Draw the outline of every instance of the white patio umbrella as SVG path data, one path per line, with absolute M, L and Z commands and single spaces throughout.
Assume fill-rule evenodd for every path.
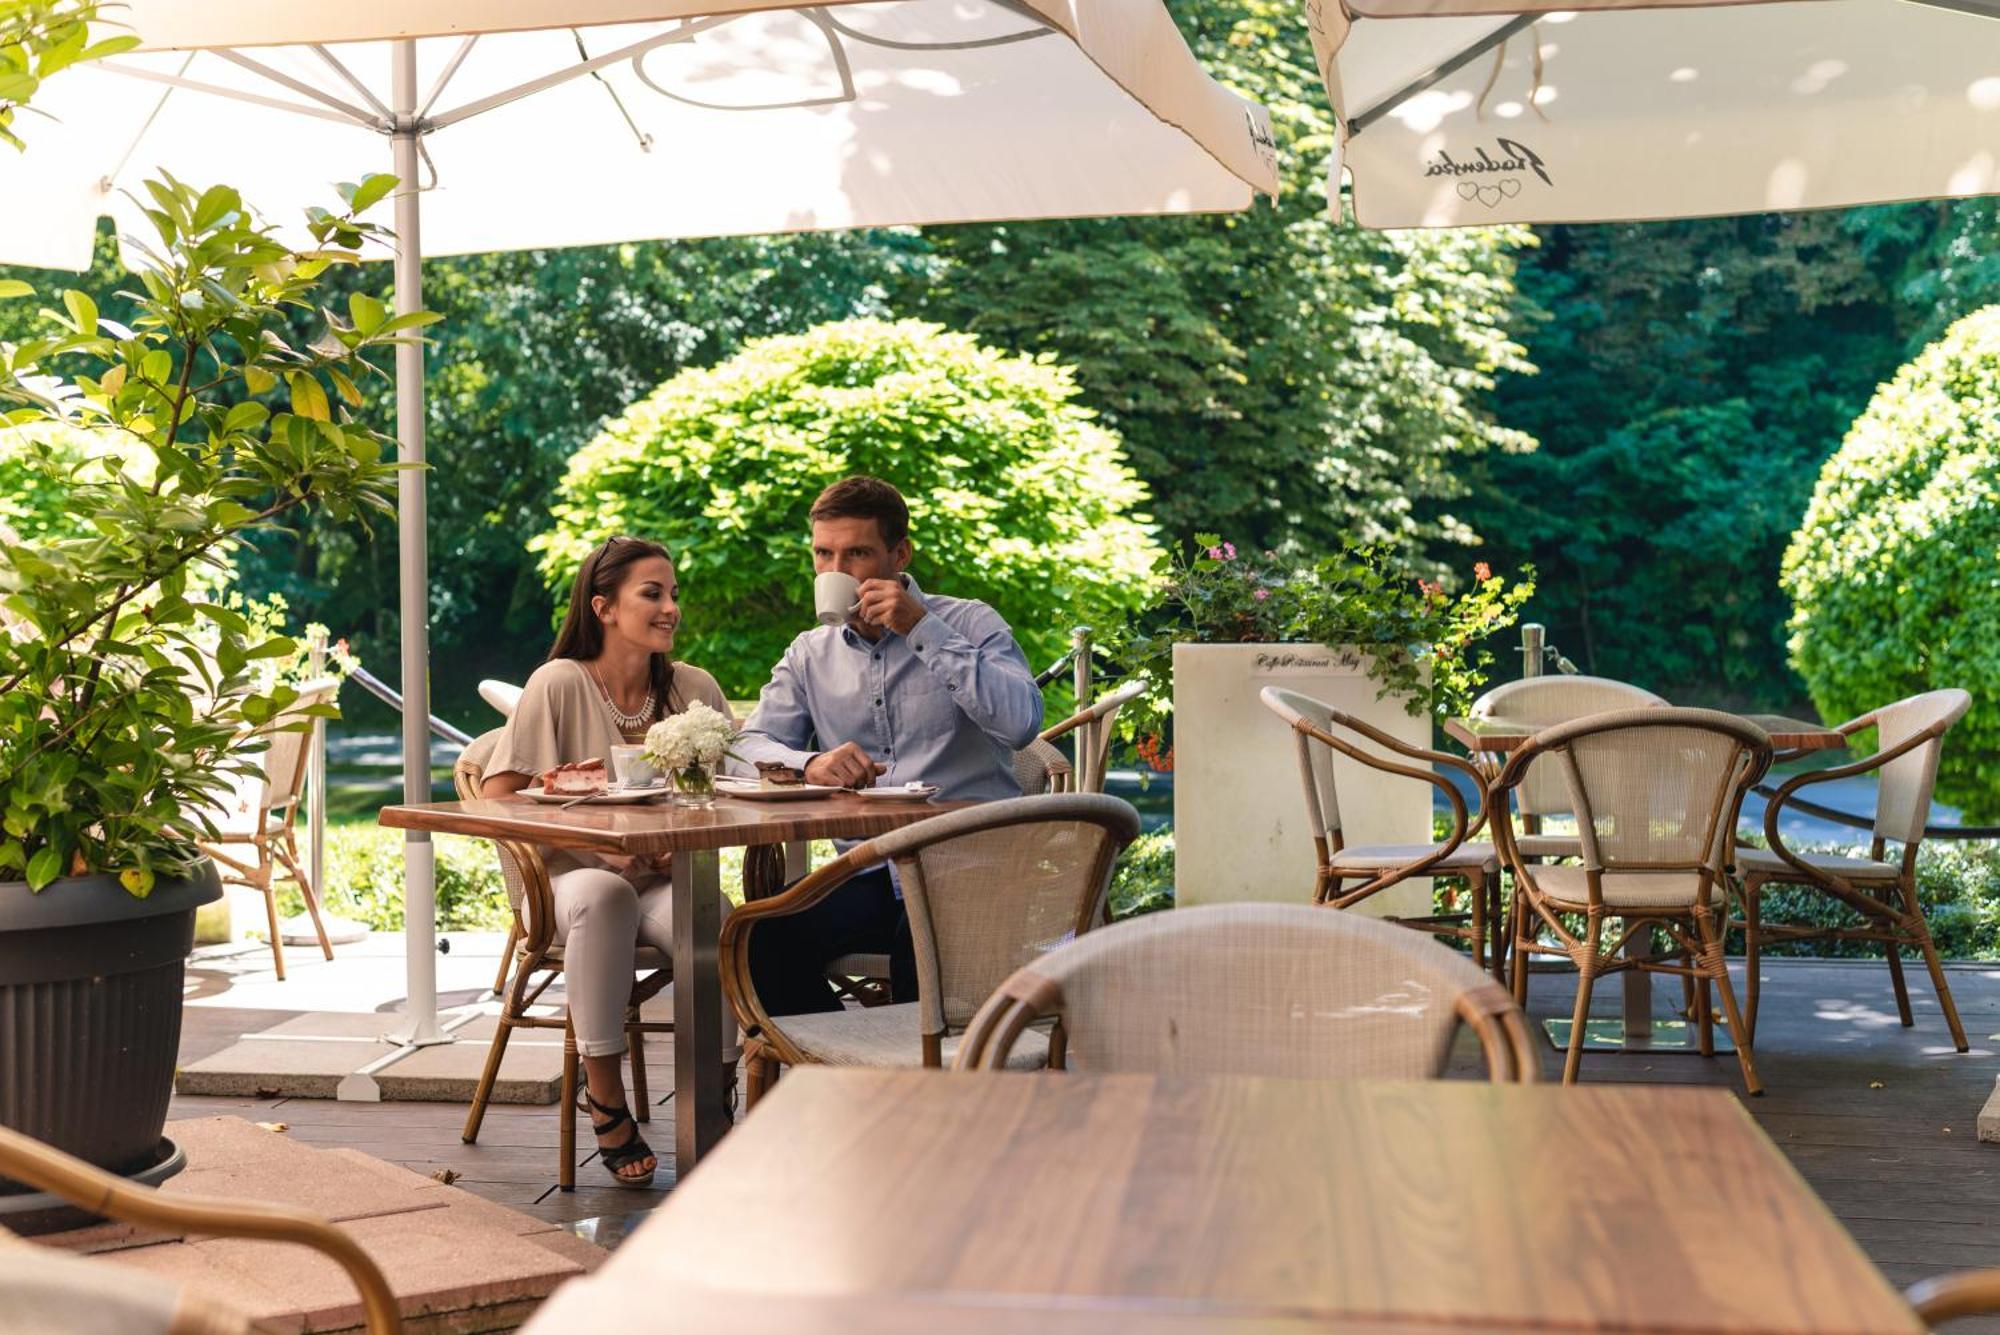
M 330 182 L 391 170 L 399 177 L 395 286 L 399 313 L 421 305 L 420 256 L 643 239 L 1005 219 L 1240 210 L 1277 185 L 1267 114 L 1206 77 L 1158 0 L 900 0 L 793 7 L 784 0 L 129 0 L 117 15 L 142 37 L 141 51 L 65 73 L 37 95 L 29 152 L 0 156 L 0 262 L 85 269 L 97 217 L 108 213 L 131 231 L 138 207 L 121 192 L 161 168 L 197 185 L 227 181 L 274 221 L 331 201 Z M 405 801 L 430 799 L 425 474 L 411 469 L 399 481 Z M 442 1040 L 436 1017 L 433 866 L 428 835 L 412 832 L 406 845 L 409 1019 L 396 1037 L 415 1044 Z M 405 346 L 397 357 L 399 457 L 424 460 L 423 353 Z
M 1995 0 L 1673 0 L 1672 5 L 1598 0 L 1306 0 L 1318 63 L 1341 125 L 1341 146 L 1330 168 L 1332 185 L 1348 173 L 1357 220 L 1381 228 L 1650 219 L 1812 208 L 2000 193 L 2000 3 Z

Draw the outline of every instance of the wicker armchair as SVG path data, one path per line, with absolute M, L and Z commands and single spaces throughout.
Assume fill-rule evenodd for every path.
M 1735 854 L 1743 916 L 1733 924 L 1744 929 L 1746 946 L 1746 1024 L 1754 1036 L 1759 1002 L 1759 961 L 1766 940 L 1869 940 L 1884 943 L 1902 1026 L 1914 1024 L 1899 950 L 1909 946 L 1922 954 L 1957 1051 L 1968 1051 L 1968 1042 L 1918 898 L 1915 867 L 1930 807 L 1944 733 L 1968 711 L 1971 697 L 1963 690 L 1945 689 L 1907 698 L 1842 724 L 1837 731 L 1850 736 L 1874 727 L 1879 743 L 1876 753 L 1855 763 L 1798 775 L 1782 785 L 1765 809 L 1767 849 L 1739 848 Z M 1780 837 L 1779 822 L 1787 802 L 1810 786 L 1879 770 L 1879 784 L 1871 847 L 1866 858 L 1794 852 Z M 1858 912 L 1862 925 L 1838 927 L 1765 922 L 1761 915 L 1761 896 L 1767 885 L 1805 885 L 1824 891 Z M 1884 859 L 1890 841 L 1902 846 L 1897 861 Z
M 1046 744 L 1066 735 L 1075 733 L 1076 792 L 1099 793 L 1104 791 L 1109 748 L 1116 716 L 1123 706 L 1145 692 L 1144 682 L 1132 681 L 1110 692 L 1040 734 L 1040 742 Z
M 216 863 L 224 881 L 257 889 L 265 898 L 276 977 L 281 981 L 286 977 L 281 926 L 276 903 L 275 874 L 280 865 L 300 888 L 325 960 L 333 960 L 333 949 L 322 919 L 321 887 L 314 885 L 303 866 L 296 840 L 295 826 L 308 772 L 310 733 L 298 726 L 312 716 L 307 712 L 333 703 L 340 683 L 331 678 L 305 683 L 294 702 L 269 724 L 245 737 L 246 743 L 269 742 L 258 761 L 264 777 L 247 784 L 229 809 L 209 813 L 217 832 L 198 836 L 197 845 Z
M 1096 923 L 1117 855 L 1140 832 L 1137 814 L 1126 802 L 1102 796 L 1070 794 L 1004 800 L 949 812 L 856 845 L 778 896 L 746 904 L 726 918 L 720 935 L 720 969 L 724 990 L 746 1037 L 746 1101 L 752 1106 L 768 1086 L 778 1065 L 943 1066 L 982 1001 L 1014 970 Z M 910 920 L 919 992 L 918 1002 L 773 1018 L 757 996 L 749 969 L 749 941 L 760 921 L 810 908 L 854 874 L 886 861 L 894 863 Z M 1040 1066 L 1046 1054 L 1025 1042 L 1015 1056 L 1019 1065 Z
M 1518 1008 L 1500 985 L 1454 952 L 1379 920 L 1356 914 L 1328 914 L 1300 905 L 1246 903 L 1205 906 L 1146 915 L 1097 931 L 1026 965 L 1005 981 L 976 1015 L 957 1053 L 958 1069 L 1001 1069 L 1031 1025 L 1056 1022 L 1051 1065 L 1075 1070 L 1180 1075 L 1261 1075 L 1303 1079 L 1354 1078 L 1423 1079 L 1440 1077 L 1460 1023 L 1476 1032 L 1492 1081 L 1534 1081 L 1539 1073 L 1534 1043 Z
M 1259 698 L 1293 729 L 1316 860 L 1313 903 L 1346 909 L 1403 880 L 1434 875 L 1462 880 L 1469 888 L 1470 913 L 1390 919 L 1402 925 L 1470 941 L 1476 962 L 1500 975 L 1505 960 L 1505 938 L 1501 930 L 1499 857 L 1491 844 L 1466 842 L 1486 821 L 1484 802 L 1476 818 L 1470 818 L 1462 792 L 1439 769 L 1461 772 L 1482 795 L 1485 787 L 1476 767 L 1457 756 L 1410 746 L 1318 700 L 1281 688 L 1265 687 Z M 1382 774 L 1424 781 L 1445 794 L 1453 814 L 1453 831 L 1443 842 L 1405 845 L 1345 845 L 1332 761 L 1337 752 Z
M 892 1001 L 890 986 L 891 961 L 887 954 L 858 952 L 837 957 L 827 968 L 828 979 L 841 994 L 867 1007 L 886 1005 Z M 1024 796 L 1072 792 L 1073 771 L 1069 760 L 1049 742 L 1038 739 L 1014 754 L 1012 770 Z
M 1642 688 L 1611 679 L 1577 675 L 1529 677 L 1505 683 L 1481 695 L 1469 711 L 1473 719 L 1503 719 L 1520 722 L 1535 730 L 1613 710 L 1665 706 L 1667 700 Z M 1520 823 L 1515 840 L 1523 857 L 1573 859 L 1581 857 L 1581 842 L 1576 835 L 1543 833 L 1542 824 L 1550 816 L 1572 817 L 1567 784 L 1553 763 L 1532 767 L 1515 790 L 1514 801 Z M 1491 764 L 1495 772 L 1505 759 L 1497 756 Z
M 513 840 L 494 841 L 514 920 L 502 966 L 502 1011 L 461 1137 L 467 1143 L 476 1142 L 512 1032 L 516 1029 L 559 1029 L 563 1032 L 558 1183 L 562 1190 L 573 1190 L 576 1159 L 575 1145 L 579 1056 L 565 1005 L 558 1014 L 535 1014 L 547 989 L 563 973 L 564 947 L 554 941 L 554 896 L 545 864 L 537 846 Z M 644 1034 L 673 1032 L 671 1020 L 642 1020 L 639 1009 L 672 981 L 671 960 L 648 946 L 635 951 L 635 979 L 628 1006 L 626 1028 L 631 1076 L 630 1107 L 636 1121 L 648 1122 L 650 1107 L 644 1053 Z M 485 766 L 504 729 L 484 733 L 467 746 L 454 766 L 454 786 L 462 801 L 478 796 Z
M 378 1266 L 346 1232 L 322 1218 L 294 1207 L 162 1193 L 153 1188 L 137 1186 L 11 1129 L 0 1127 L 0 1176 L 62 1198 L 102 1216 L 127 1223 L 226 1237 L 298 1244 L 322 1253 L 343 1268 L 360 1293 L 367 1335 L 396 1335 L 403 1330 L 397 1299 Z M 15 1239 L 0 1228 L 0 1331 L 116 1331 L 133 1335 L 246 1335 L 268 1328 L 224 1305 L 185 1293 L 147 1273 Z
M 1531 952 L 1564 954 L 1579 973 L 1564 1083 L 1577 1079 L 1593 985 L 1603 975 L 1637 968 L 1693 979 L 1702 1054 L 1714 1055 L 1709 985 L 1719 989 L 1748 1094 L 1761 1093 L 1749 1034 L 1738 1011 L 1723 958 L 1725 865 L 1743 795 L 1771 763 L 1771 744 L 1765 732 L 1740 717 L 1709 710 L 1657 707 L 1603 713 L 1543 730 L 1514 752 L 1493 785 L 1496 840 L 1508 859 L 1516 880 L 1514 996 L 1525 1009 Z M 1550 761 L 1565 778 L 1579 825 L 1581 865 L 1532 864 L 1514 845 L 1509 795 L 1533 765 Z M 1636 933 L 1664 930 L 1679 950 L 1660 960 L 1623 951 Z M 1618 919 L 1623 930 L 1609 946 L 1602 940 L 1605 919 Z M 1556 944 L 1539 944 L 1536 927 L 1545 927 Z M 1583 917 L 1582 931 L 1574 933 L 1564 917 Z

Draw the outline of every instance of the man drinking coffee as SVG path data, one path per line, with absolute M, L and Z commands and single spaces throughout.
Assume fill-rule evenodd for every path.
M 919 781 L 936 787 L 942 800 L 987 800 L 1021 795 L 1012 770 L 1012 754 L 1032 741 L 1041 727 L 1044 704 L 1027 661 L 1005 621 L 983 602 L 924 593 L 906 572 L 912 556 L 907 505 L 895 486 L 860 475 L 826 488 L 810 511 L 817 602 L 825 624 L 799 635 L 785 651 L 737 743 L 736 755 L 749 762 L 778 762 L 800 769 L 808 782 L 856 788 Z M 771 1015 L 838 1010 L 839 997 L 823 975 L 827 964 L 847 952 L 889 953 L 895 1001 L 914 1001 L 916 989 L 908 919 L 886 866 L 855 876 L 807 911 L 761 922 L 750 936 L 750 968 L 759 997 Z

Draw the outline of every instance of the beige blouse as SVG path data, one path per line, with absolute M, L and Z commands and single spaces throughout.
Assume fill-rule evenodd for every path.
M 610 768 L 611 747 L 625 742 L 589 669 L 580 660 L 558 659 L 545 662 L 531 675 L 505 729 L 484 768 L 485 774 L 518 773 L 535 778 L 560 764 L 600 759 Z M 714 678 L 703 669 L 678 661 L 674 663 L 673 684 L 666 713 L 684 712 L 690 702 L 699 701 L 734 719 L 730 705 Z M 545 862 L 551 874 L 589 864 L 588 856 L 552 849 L 545 851 Z

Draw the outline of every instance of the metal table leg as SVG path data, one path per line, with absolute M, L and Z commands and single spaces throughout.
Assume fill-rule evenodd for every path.
M 676 1177 L 684 1177 L 729 1129 L 721 1064 L 722 999 L 717 964 L 717 944 L 721 915 L 718 854 L 715 850 L 677 851 L 672 855 L 673 921 Z

